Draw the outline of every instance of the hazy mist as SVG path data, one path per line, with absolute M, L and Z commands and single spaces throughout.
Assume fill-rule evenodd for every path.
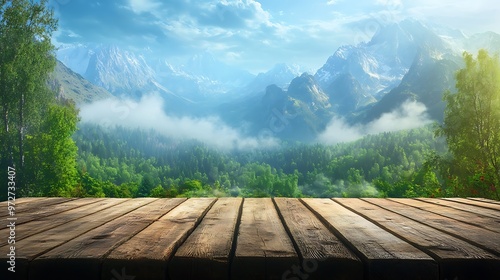
M 413 101 L 407 101 L 398 108 L 388 113 L 384 113 L 379 118 L 364 125 L 359 124 L 355 125 L 349 125 L 343 118 L 333 118 L 330 122 L 325 131 L 320 134 L 318 138 L 318 142 L 325 144 L 332 144 L 357 140 L 368 134 L 377 134 L 383 132 L 387 132 L 403 130 L 417 128 L 423 126 L 432 122 L 427 113 L 427 109 L 425 105 L 419 102 Z
M 186 117 L 179 117 L 171 116 L 164 112 L 163 107 L 164 100 L 159 95 L 148 95 L 143 97 L 140 101 L 113 99 L 108 99 L 95 102 L 91 104 L 85 105 L 80 108 L 81 121 L 95 123 L 99 124 L 105 127 L 116 126 L 121 126 L 129 128 L 153 129 L 162 134 L 168 137 L 176 139 L 192 139 L 200 141 L 210 146 L 224 150 L 231 150 L 236 149 L 241 150 L 259 148 L 269 148 L 278 146 L 278 140 L 270 137 L 249 137 L 245 136 L 238 130 L 229 126 L 216 116 L 202 118 Z

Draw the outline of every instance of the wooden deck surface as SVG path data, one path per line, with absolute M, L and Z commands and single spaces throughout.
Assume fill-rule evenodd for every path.
M 70 199 L 66 198 L 23 198 L 15 201 L 15 215 L 9 215 L 6 202 L 0 202 L 0 217 L 6 225 L 15 223 L 15 230 L 5 226 L 0 229 L 0 260 L 2 264 L 0 279 L 101 279 L 112 280 L 173 279 L 455 279 L 500 279 L 500 202 L 473 198 L 428 199 L 365 199 L 219 198 L 165 199 L 145 198 L 129 199 L 97 198 Z M 15 255 L 15 273 L 9 271 L 9 259 L 14 245 Z

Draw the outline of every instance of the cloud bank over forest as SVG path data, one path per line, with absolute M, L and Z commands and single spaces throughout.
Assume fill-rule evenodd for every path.
M 139 101 L 134 101 L 130 99 L 106 99 L 82 106 L 79 111 L 82 123 L 94 123 L 106 127 L 120 126 L 133 129 L 137 128 L 148 130 L 152 129 L 170 138 L 180 140 L 196 140 L 216 148 L 224 150 L 243 150 L 261 148 L 271 148 L 279 146 L 279 140 L 271 137 L 246 136 L 243 132 L 226 124 L 217 116 L 199 118 L 186 116 L 180 117 L 170 115 L 164 111 L 163 100 L 159 95 L 146 95 Z M 317 138 L 317 142 L 328 145 L 344 142 L 354 141 L 370 134 L 403 130 L 421 127 L 432 122 L 427 113 L 427 109 L 424 104 L 413 101 L 407 101 L 398 108 L 388 113 L 384 113 L 377 119 L 366 124 L 358 124 L 350 125 L 342 118 L 333 118 L 327 127 Z
M 213 147 L 224 150 L 244 150 L 260 148 L 270 148 L 277 147 L 279 142 L 277 139 L 269 137 L 250 137 L 246 136 L 240 131 L 227 125 L 216 116 L 200 118 L 190 117 L 182 117 L 172 116 L 164 112 L 163 99 L 157 95 L 146 95 L 140 101 L 113 99 L 108 99 L 95 102 L 91 104 L 85 105 L 80 108 L 80 116 L 82 122 L 94 123 L 106 127 L 120 126 L 133 129 L 136 128 L 148 130 L 153 129 L 167 137 L 179 140 L 186 140 L 188 139 L 197 140 Z
M 344 119 L 338 118 L 333 118 L 330 122 L 325 130 L 319 135 L 318 140 L 320 143 L 327 144 L 332 144 L 353 141 L 361 138 L 366 135 L 417 128 L 433 122 L 427 114 L 427 109 L 425 105 L 419 102 L 413 101 L 406 101 L 398 108 L 388 113 L 384 113 L 377 119 L 363 125 L 361 124 L 349 125 Z

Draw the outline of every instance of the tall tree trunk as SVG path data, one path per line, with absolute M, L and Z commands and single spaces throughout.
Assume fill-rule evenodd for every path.
M 19 107 L 19 128 L 18 139 L 19 159 L 18 157 L 19 165 L 16 167 L 17 171 L 17 177 L 18 185 L 22 188 L 26 187 L 23 185 L 24 181 L 23 174 L 24 168 L 23 170 L 24 164 L 24 150 L 23 146 L 24 142 L 24 113 L 25 101 L 25 97 L 24 93 L 21 93 Z M 27 195 L 29 193 L 29 189 L 27 188 L 25 189 Z

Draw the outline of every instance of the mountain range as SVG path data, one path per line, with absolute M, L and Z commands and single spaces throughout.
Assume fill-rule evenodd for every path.
M 147 56 L 133 53 L 114 46 L 67 45 L 57 50 L 57 57 L 60 61 L 54 75 L 58 89 L 79 104 L 113 96 L 137 99 L 151 93 L 159 94 L 165 101 L 166 110 L 170 113 L 185 116 L 217 115 L 228 124 L 237 128 L 245 127 L 244 132 L 252 135 L 267 134 L 289 140 L 312 141 L 324 130 L 332 118 L 341 118 L 352 125 L 369 123 L 398 108 L 407 101 L 419 102 L 425 105 L 430 118 L 437 121 L 442 120 L 445 105 L 442 100 L 442 93 L 446 90 L 454 90 L 454 74 L 463 64 L 461 57 L 463 51 L 475 52 L 482 47 L 493 53 L 500 51 L 500 35 L 488 32 L 467 36 L 460 31 L 408 19 L 397 23 L 388 24 L 377 31 L 369 42 L 340 46 L 315 73 L 305 71 L 298 65 L 278 64 L 268 71 L 255 76 L 248 72 L 223 63 L 207 52 L 193 56 L 183 64 L 175 65 L 165 60 L 148 60 Z

